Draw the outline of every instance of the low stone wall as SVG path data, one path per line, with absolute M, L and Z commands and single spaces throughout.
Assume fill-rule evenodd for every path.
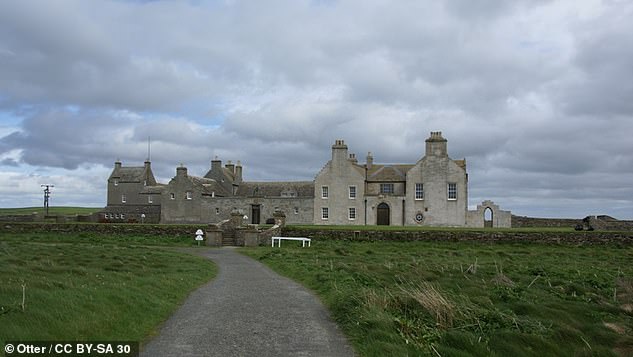
M 553 218 L 541 218 L 522 216 L 518 216 L 512 215 L 512 227 L 515 228 L 538 227 L 558 227 L 573 228 L 578 224 L 582 225 L 582 219 Z
M 624 245 L 633 245 L 633 232 L 603 232 L 599 231 L 561 232 L 485 231 L 451 230 L 407 231 L 363 231 L 324 229 L 311 229 L 290 227 L 282 227 L 282 235 L 308 237 L 317 240 L 375 241 L 472 241 L 493 243 L 498 242 L 529 242 L 553 244 L 570 244 L 593 245 L 609 244 Z
M 91 224 L 63 223 L 59 224 L 49 223 L 5 223 L 0 224 L 0 233 L 94 233 L 108 235 L 132 235 L 147 236 L 194 237 L 197 229 L 201 229 L 205 230 L 206 225 L 161 225 L 139 224 Z
M 43 216 L 41 215 L 36 214 L 33 214 L 29 215 L 4 215 L 0 216 L 0 222 L 34 222 L 38 221 L 43 220 Z
M 312 229 L 287 227 L 271 229 L 259 233 L 258 241 L 259 245 L 269 245 L 271 235 L 310 237 L 317 240 L 374 241 L 466 241 L 491 242 L 530 242 L 556 244 L 569 244 L 598 245 L 602 244 L 633 245 L 633 232 L 588 231 L 554 232 L 496 231 L 441 230 L 420 231 L 416 230 L 390 231 L 391 230 L 359 231 L 338 229 Z M 0 234 L 5 233 L 92 233 L 108 235 L 126 235 L 182 237 L 193 238 L 194 234 L 197 229 L 207 230 L 205 226 L 199 225 L 97 224 L 88 224 L 66 223 L 62 224 L 42 223 L 1 223 L 0 228 Z

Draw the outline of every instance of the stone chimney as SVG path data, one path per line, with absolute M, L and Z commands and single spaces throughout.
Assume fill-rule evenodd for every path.
M 211 171 L 218 172 L 219 172 L 222 166 L 222 161 L 217 158 L 217 155 L 211 162 Z
M 118 159 L 114 164 L 114 169 L 117 170 L 121 169 L 122 165 L 122 164 Z
M 187 168 L 183 165 L 181 164 L 176 170 L 176 177 L 187 177 Z
M 235 167 L 235 183 L 240 183 L 242 180 L 242 173 L 243 169 L 240 161 L 238 159 L 237 164 Z
M 352 163 L 357 164 L 358 161 L 356 157 L 355 153 L 350 153 L 349 155 L 349 159 Z
M 442 137 L 442 133 L 438 131 L 439 132 L 431 132 L 429 137 L 426 141 L 426 156 L 436 156 L 438 157 L 447 156 L 447 140 Z
M 234 174 L 235 172 L 235 165 L 229 160 L 225 166 L 225 168 L 229 170 L 230 172 L 230 173 Z
M 366 159 L 366 167 L 367 169 L 371 169 L 373 165 L 373 157 L 371 152 L 368 152 Z
M 332 147 L 332 162 L 336 164 L 336 163 L 341 164 L 347 160 L 348 158 L 348 148 L 346 144 L 345 145 L 344 140 L 339 140 L 337 139 Z

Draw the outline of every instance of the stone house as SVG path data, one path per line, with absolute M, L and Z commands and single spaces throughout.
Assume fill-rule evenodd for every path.
M 287 224 L 348 225 L 417 225 L 463 227 L 511 227 L 511 215 L 509 211 L 503 211 L 491 201 L 485 201 L 474 211 L 468 211 L 468 177 L 465 160 L 453 160 L 448 156 L 447 141 L 440 132 L 432 132 L 426 143 L 426 154 L 414 164 L 375 164 L 370 152 L 364 164 L 359 164 L 355 154 L 350 154 L 344 140 L 336 140 L 332 148 L 332 156 L 312 181 L 270 182 L 243 182 L 243 168 L 239 160 L 236 165 L 229 161 L 224 167 L 219 159 L 212 160 L 210 170 L 202 177 L 189 175 L 186 167 L 177 167 L 175 176 L 165 185 L 156 182 L 147 161 L 144 167 L 122 167 L 118 161 L 108 181 L 108 205 L 103 213 L 119 212 L 127 219 L 140 222 L 142 213 L 146 222 L 174 223 L 213 223 L 228 219 L 234 210 L 243 211 L 247 223 L 260 224 L 271 220 L 275 211 L 285 212 Z

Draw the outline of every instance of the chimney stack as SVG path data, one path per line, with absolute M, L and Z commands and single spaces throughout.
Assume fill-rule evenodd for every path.
M 243 169 L 240 161 L 238 159 L 237 164 L 235 167 L 235 183 L 240 183 L 242 180 L 242 171 Z
M 373 157 L 371 153 L 372 152 L 368 152 L 366 159 L 366 167 L 367 169 L 371 169 L 373 165 Z

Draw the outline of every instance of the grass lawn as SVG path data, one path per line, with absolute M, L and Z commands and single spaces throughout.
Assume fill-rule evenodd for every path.
M 142 341 L 155 332 L 159 324 L 167 318 L 192 290 L 211 279 L 217 272 L 215 265 L 207 259 L 179 252 L 172 248 L 142 245 L 149 242 L 131 239 L 119 241 L 113 238 L 64 234 L 62 238 L 55 235 L 4 234 L 0 239 L 0 345 L 9 340 L 117 340 Z
M 278 272 L 302 283 L 317 293 L 362 356 L 415 356 L 419 355 L 466 356 L 633 355 L 633 248 L 527 244 L 488 244 L 472 242 L 360 242 L 314 241 L 311 248 L 302 248 L 286 242 L 282 248 L 245 248 L 240 251 L 268 265 Z
M 87 215 L 101 210 L 103 208 L 85 207 L 59 207 L 49 206 L 49 215 L 55 215 L 59 214 L 64 215 Z M 29 215 L 35 213 L 41 214 L 45 214 L 45 209 L 42 207 L 26 207 L 22 208 L 0 208 L 0 216 L 9 215 Z

